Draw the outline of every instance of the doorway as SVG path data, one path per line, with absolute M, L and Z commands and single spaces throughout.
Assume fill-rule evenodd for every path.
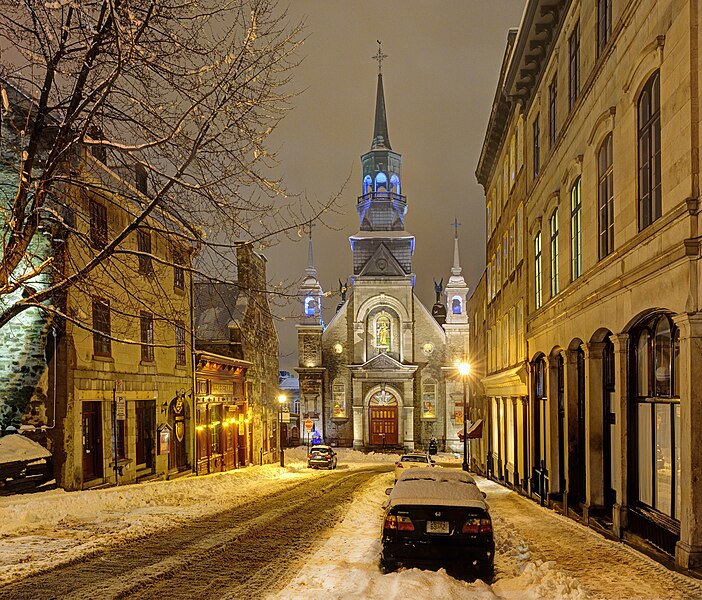
M 603 453 L 604 497 L 605 507 L 610 513 L 616 500 L 616 493 L 612 486 L 613 472 L 613 449 L 615 437 L 615 414 L 612 409 L 615 398 L 615 377 L 614 346 L 610 339 L 606 337 L 603 355 L 603 414 L 604 418 Z
M 373 395 L 370 400 L 369 413 L 369 444 L 372 446 L 396 446 L 398 443 L 398 402 L 394 395 L 383 389 L 381 391 Z
M 153 471 L 155 466 L 154 456 L 155 436 L 155 401 L 152 400 L 136 402 L 135 412 L 136 420 L 136 464 L 137 471 Z
M 83 451 L 82 458 L 83 480 L 86 481 L 103 477 L 103 459 L 102 438 L 101 415 L 101 402 L 83 402 L 82 407 L 82 433 Z

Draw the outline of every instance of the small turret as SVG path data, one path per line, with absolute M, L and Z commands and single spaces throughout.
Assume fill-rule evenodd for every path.
M 298 292 L 303 304 L 303 313 L 299 324 L 308 325 L 322 325 L 322 310 L 321 301 L 323 293 L 322 288 L 317 279 L 317 272 L 314 266 L 312 238 L 312 228 L 310 225 L 308 248 L 308 265 L 305 271 L 305 277 L 299 288 Z

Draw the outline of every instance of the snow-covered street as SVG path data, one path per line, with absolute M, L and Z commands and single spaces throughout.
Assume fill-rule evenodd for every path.
M 284 586 L 260 591 L 271 599 L 304 598 L 324 600 L 335 598 L 424 600 L 427 596 L 478 599 L 505 598 L 509 599 L 666 598 L 702 598 L 702 583 L 671 571 L 621 543 L 614 542 L 492 482 L 479 479 L 479 486 L 487 493 L 493 517 L 497 550 L 495 579 L 493 583 L 459 581 L 444 573 L 410 569 L 384 575 L 378 570 L 379 539 L 385 488 L 392 484 L 391 472 L 373 477 L 357 490 L 345 516 L 332 530 L 316 535 L 310 532 L 309 552 L 289 563 L 295 567 L 283 578 Z M 208 476 L 73 493 L 54 491 L 0 499 L 0 585 L 86 557 L 102 549 L 125 545 L 155 533 L 176 527 L 294 487 L 303 480 L 327 477 L 331 472 L 306 469 L 303 448 L 286 452 L 288 462 L 285 469 L 271 465 Z M 368 455 L 339 449 L 339 469 L 352 471 L 385 462 L 390 469 L 393 455 Z M 439 460 L 458 463 L 458 459 L 445 455 Z

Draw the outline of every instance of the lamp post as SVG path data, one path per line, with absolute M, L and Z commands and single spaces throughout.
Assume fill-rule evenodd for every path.
M 278 396 L 279 408 L 279 444 L 280 464 L 281 468 L 285 466 L 284 461 L 283 434 L 283 423 L 282 414 L 284 405 L 287 401 L 287 397 L 282 394 Z
M 467 436 L 467 415 L 468 401 L 467 397 L 468 393 L 467 382 L 470 371 L 470 365 L 464 358 L 457 366 L 458 370 L 463 382 L 463 458 L 462 469 L 467 472 L 469 469 L 468 443 Z

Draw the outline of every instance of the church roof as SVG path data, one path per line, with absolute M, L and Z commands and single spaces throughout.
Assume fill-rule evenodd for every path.
M 382 74 L 378 73 L 375 118 L 373 140 L 371 150 L 375 150 L 379 149 L 386 150 L 392 150 L 389 137 L 386 114 L 383 85 Z

